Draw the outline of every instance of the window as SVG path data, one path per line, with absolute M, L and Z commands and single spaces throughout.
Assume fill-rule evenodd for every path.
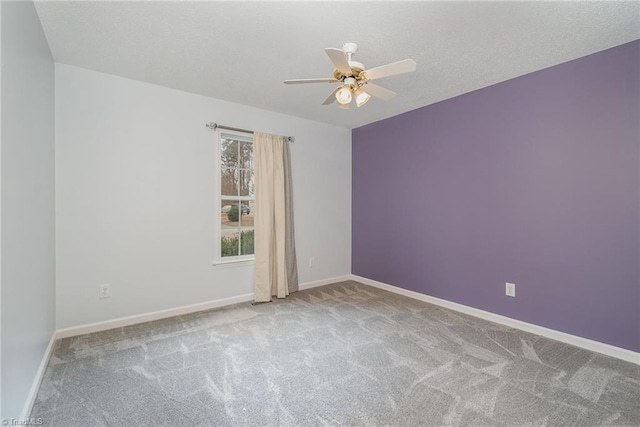
M 219 168 L 219 184 L 218 193 L 219 233 L 217 258 L 219 262 L 250 260 L 254 259 L 254 210 L 255 206 L 254 187 L 253 138 L 251 134 L 227 131 L 220 131 L 219 134 L 217 151 Z

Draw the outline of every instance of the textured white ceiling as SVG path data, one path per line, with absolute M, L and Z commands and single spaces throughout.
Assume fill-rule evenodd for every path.
M 518 76 L 564 62 L 640 38 L 640 2 L 335 2 L 123 2 L 100 1 L 96 2 L 35 2 L 55 61 L 345 127 L 353 128 Z M 347 41 L 358 42 L 360 49 L 354 58 L 369 68 L 407 58 L 413 58 L 418 64 L 417 72 L 376 80 L 379 84 L 400 94 L 389 102 L 374 99 L 360 109 L 342 110 L 335 105 L 320 105 L 335 86 L 328 84 L 302 85 L 283 85 L 283 79 L 330 77 L 333 68 L 322 49 L 340 46 Z

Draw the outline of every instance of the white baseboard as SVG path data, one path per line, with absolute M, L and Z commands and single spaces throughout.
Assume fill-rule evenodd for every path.
M 460 304 L 401 288 L 356 275 L 351 275 L 351 280 L 394 293 L 426 302 L 476 317 L 549 338 L 592 351 L 640 365 L 640 353 L 566 333 L 529 323 Z
M 35 376 L 31 387 L 24 404 L 23 409 L 20 415 L 20 420 L 25 420 L 29 417 L 37 396 L 37 393 L 44 376 L 57 336 L 56 332 L 54 331 L 50 339 Z
M 340 282 L 345 281 L 352 280 L 352 276 L 350 275 L 339 276 L 327 279 L 325 279 L 299 284 L 299 290 L 304 290 L 312 288 Z
M 237 296 L 189 305 L 135 315 L 73 327 L 61 329 L 57 330 L 57 338 L 64 338 L 102 331 L 167 318 L 215 308 L 217 308 L 253 300 L 254 294 L 250 293 Z
M 235 304 L 254 300 L 254 293 L 248 293 L 242 295 L 200 303 L 157 311 L 130 316 L 62 329 L 57 330 L 56 338 L 64 338 L 112 329 L 157 320 L 176 316 Z M 299 289 L 303 290 L 328 284 L 346 280 L 351 280 L 351 275 L 345 275 L 332 278 L 299 284 Z

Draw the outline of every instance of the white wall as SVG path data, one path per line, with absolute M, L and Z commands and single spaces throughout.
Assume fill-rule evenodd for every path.
M 294 207 L 300 283 L 350 274 L 351 222 L 351 130 L 336 127 L 66 65 L 56 64 L 56 182 L 57 328 L 63 328 L 245 294 L 253 292 L 253 266 L 226 268 L 214 267 L 214 211 L 216 180 L 214 157 L 215 133 L 204 126 L 212 120 L 226 125 L 297 137 L 291 146 L 294 187 Z M 111 284 L 111 299 L 98 300 L 98 284 Z M 308 258 L 316 257 L 317 267 L 308 268 Z
M 1 361 L 2 417 L 7 418 L 20 416 L 55 326 L 54 183 L 54 65 L 33 2 L 1 2 L 1 53 L 2 65 L 1 88 L 2 93 L 1 110 L 1 228 Z

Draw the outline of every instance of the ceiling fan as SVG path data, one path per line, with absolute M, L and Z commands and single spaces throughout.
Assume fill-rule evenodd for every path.
M 405 73 L 415 71 L 416 63 L 411 58 L 373 68 L 367 70 L 362 63 L 351 60 L 358 48 L 356 43 L 345 43 L 342 49 L 332 48 L 326 48 L 325 51 L 335 67 L 333 78 L 300 79 L 290 80 L 285 80 L 284 84 L 327 83 L 341 83 L 322 104 L 327 106 L 337 100 L 341 108 L 348 109 L 354 97 L 357 107 L 364 105 L 373 96 L 385 100 L 389 100 L 396 96 L 396 93 L 370 82 L 372 80 Z

